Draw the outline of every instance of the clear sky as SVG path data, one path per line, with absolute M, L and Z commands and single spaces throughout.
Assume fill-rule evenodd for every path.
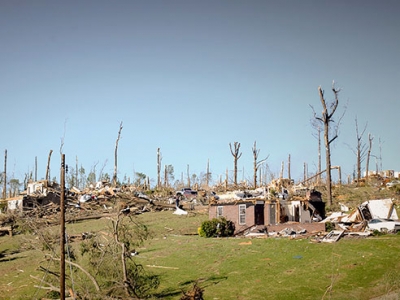
M 59 178 L 61 140 L 67 163 L 75 168 L 76 159 L 88 172 L 96 165 L 112 176 L 115 144 L 120 122 L 123 126 L 118 152 L 119 179 L 141 171 L 155 181 L 157 172 L 157 148 L 161 149 L 163 165 L 174 165 L 176 180 L 190 167 L 190 173 L 205 173 L 208 159 L 214 181 L 234 167 L 228 143 L 241 142 L 238 179 L 252 177 L 252 147 L 256 140 L 260 160 L 268 156 L 267 162 L 272 174 L 279 175 L 281 165 L 291 154 L 291 177 L 299 181 L 303 176 L 303 166 L 306 161 L 310 173 L 317 171 L 317 140 L 310 124 L 313 114 L 310 104 L 319 115 L 321 108 L 317 87 L 321 85 L 329 102 L 334 99 L 331 90 L 332 80 L 340 90 L 336 120 L 345 112 L 338 137 L 332 148 L 332 164 L 342 166 L 343 178 L 353 173 L 356 162 L 354 151 L 356 144 L 355 120 L 357 116 L 360 131 L 367 124 L 364 143 L 369 132 L 374 136 L 373 154 L 382 157 L 382 168 L 400 171 L 399 151 L 400 75 L 400 2 L 396 1 L 100 1 L 21 1 L 0 2 L 0 79 L 1 127 L 0 152 L 8 151 L 7 175 L 23 180 L 25 174 L 33 171 L 37 156 L 39 178 L 44 178 L 48 153 L 52 148 L 51 176 Z M 372 159 L 370 169 L 375 169 L 375 159 Z

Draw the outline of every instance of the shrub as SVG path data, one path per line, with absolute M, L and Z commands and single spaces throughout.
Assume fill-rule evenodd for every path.
M 335 226 L 334 224 L 330 222 L 326 222 L 325 225 L 325 231 L 327 232 L 331 232 L 329 231 L 335 230 Z
M 232 221 L 228 220 L 223 217 L 219 218 L 215 218 L 211 220 L 207 220 L 202 223 L 200 228 L 199 229 L 199 235 L 203 237 L 224 237 L 233 236 L 235 229 L 234 223 Z

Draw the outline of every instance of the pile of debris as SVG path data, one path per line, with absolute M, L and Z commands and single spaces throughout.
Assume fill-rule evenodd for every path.
M 168 198 L 163 198 L 149 197 L 145 194 L 128 188 L 112 188 L 109 184 L 102 182 L 98 182 L 95 187 L 89 187 L 82 190 L 75 187 L 65 191 L 66 222 L 81 221 L 79 220 L 99 218 L 123 210 L 132 212 L 136 214 L 140 214 L 145 212 L 167 210 L 175 209 L 175 205 L 169 203 Z M 36 218 L 48 224 L 55 224 L 59 222 L 61 190 L 58 184 L 42 180 L 43 181 L 33 182 L 28 184 L 28 188 L 19 196 L 11 199 L 7 199 L 7 211 L 22 214 L 26 217 Z

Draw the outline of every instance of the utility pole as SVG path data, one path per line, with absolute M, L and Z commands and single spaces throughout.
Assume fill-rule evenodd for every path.
M 60 214 L 61 212 L 60 221 L 60 227 L 61 225 L 60 232 L 60 299 L 65 300 L 65 204 L 64 206 L 65 198 L 65 154 L 61 154 L 61 170 L 60 179 L 61 183 L 60 204 Z

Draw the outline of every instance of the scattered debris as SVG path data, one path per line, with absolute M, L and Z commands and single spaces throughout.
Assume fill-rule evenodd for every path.
M 187 215 L 188 213 L 188 212 L 178 207 L 177 207 L 173 214 L 180 215 Z
M 182 292 L 183 294 L 180 300 L 201 300 L 205 299 L 203 297 L 204 289 L 198 286 L 197 283 L 194 283 L 192 288 L 189 291 L 185 292 L 184 291 Z
M 321 241 L 331 243 L 336 242 L 343 236 L 344 232 L 344 230 L 340 231 L 336 230 L 333 230 L 329 233 L 324 237 L 323 237 Z
M 242 242 L 238 244 L 240 245 L 252 245 L 252 241 L 247 241 L 249 242 Z

